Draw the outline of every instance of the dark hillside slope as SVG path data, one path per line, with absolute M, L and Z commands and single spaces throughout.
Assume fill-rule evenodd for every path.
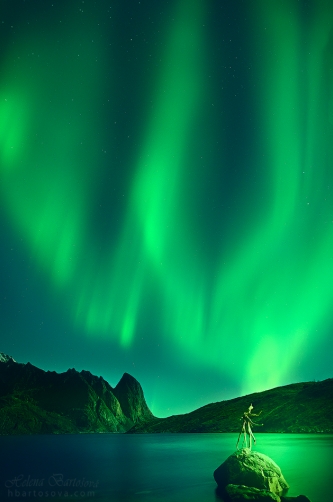
M 137 424 L 128 432 L 133 433 L 190 432 L 235 432 L 240 431 L 242 413 L 246 411 L 251 403 L 254 407 L 253 412 L 263 411 L 260 416 L 252 419 L 258 423 L 263 423 L 263 426 L 254 427 L 255 431 L 262 432 L 308 433 L 317 432 L 333 433 L 333 378 L 320 382 L 310 382 L 293 384 L 225 401 L 210 404 L 184 415 L 177 415 L 162 419 L 157 419 L 145 424 Z

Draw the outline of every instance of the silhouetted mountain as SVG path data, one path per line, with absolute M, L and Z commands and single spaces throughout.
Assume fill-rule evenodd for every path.
M 143 391 L 137 380 L 127 373 L 124 374 L 116 386 L 113 392 L 119 402 L 124 414 L 130 418 L 135 423 L 144 423 L 154 418 L 145 401 Z
M 250 404 L 254 405 L 254 412 L 262 411 L 261 417 L 254 417 L 253 421 L 264 424 L 253 428 L 255 432 L 271 432 L 304 433 L 318 432 L 333 433 L 333 378 L 324 381 L 293 384 L 225 401 L 209 404 L 190 413 L 161 419 L 153 416 L 146 403 L 142 389 L 138 381 L 126 372 L 114 389 L 101 377 L 94 376 L 88 371 L 77 372 L 74 368 L 59 374 L 53 371 L 44 371 L 29 363 L 23 364 L 18 363 L 11 357 L 0 352 L 0 434 L 68 433 L 95 432 L 159 433 L 168 432 L 239 432 L 242 424 L 241 419 L 243 412 L 247 410 Z
M 22 364 L 15 362 L 12 358 L 1 353 L 0 358 L 0 434 L 7 434 L 102 432 L 124 432 L 137 423 L 142 423 L 153 416 L 147 406 L 140 384 L 132 377 L 125 373 L 114 390 L 103 378 L 92 375 L 89 371 L 78 372 L 74 369 L 69 369 L 66 373 L 46 372 L 28 363 Z
M 263 423 L 263 426 L 253 427 L 254 432 L 314 433 L 316 432 L 333 433 L 333 379 L 328 379 L 321 382 L 310 382 L 294 384 L 276 388 L 266 391 L 207 405 L 188 414 L 176 415 L 162 419 L 155 418 L 148 423 L 144 424 L 137 423 L 128 433 L 203 432 L 240 432 L 242 424 L 241 418 L 244 411 L 246 411 L 251 403 L 255 406 L 253 412 L 257 413 L 262 409 L 262 414 L 258 417 L 253 417 L 254 422 Z

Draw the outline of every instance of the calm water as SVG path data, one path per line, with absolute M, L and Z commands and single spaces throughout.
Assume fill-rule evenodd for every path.
M 81 435 L 0 437 L 1 472 L 0 477 L 0 501 L 52 500 L 63 501 L 71 499 L 102 502 L 220 502 L 212 472 L 235 450 L 236 434 L 187 434 L 145 435 L 91 434 Z M 254 449 L 271 457 L 280 467 L 290 487 L 288 494 L 292 497 L 304 493 L 314 502 L 328 502 L 332 500 L 333 435 L 257 434 L 257 445 Z

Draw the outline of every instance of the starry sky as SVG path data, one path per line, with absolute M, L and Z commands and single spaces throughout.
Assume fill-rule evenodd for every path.
M 159 417 L 192 411 L 205 404 L 298 381 L 319 380 L 332 377 L 333 319 L 333 8 L 331 0 L 140 0 L 2 0 L 0 15 L 0 257 L 1 351 L 47 370 L 85 369 L 102 376 L 114 386 L 125 371 L 139 379 L 152 412 Z

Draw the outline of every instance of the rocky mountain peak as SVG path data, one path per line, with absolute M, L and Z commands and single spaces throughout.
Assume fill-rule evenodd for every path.
M 141 390 L 141 386 L 139 383 L 134 377 L 129 374 L 125 372 L 118 383 L 116 387 L 117 388 L 127 387 L 131 387 L 140 388 Z
M 1 352 L 0 353 L 0 362 L 7 363 L 16 363 L 16 362 L 12 357 Z
M 114 394 L 118 400 L 125 414 L 131 418 L 135 423 L 145 421 L 151 419 L 152 414 L 147 405 L 141 385 L 135 378 L 127 373 L 124 373 L 114 390 Z

